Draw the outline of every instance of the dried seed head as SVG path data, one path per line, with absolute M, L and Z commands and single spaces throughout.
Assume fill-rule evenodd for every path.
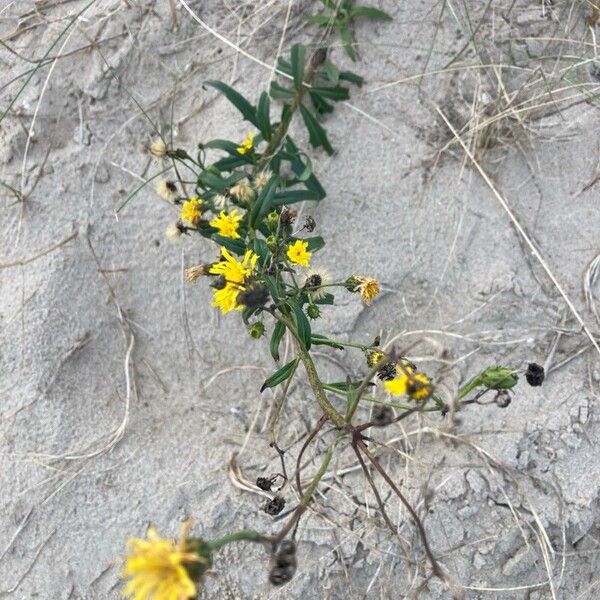
M 529 385 L 536 387 L 537 386 L 541 386 L 544 380 L 545 376 L 545 372 L 543 366 L 539 365 L 535 363 L 530 363 L 525 374 L 526 379 Z
M 250 185 L 247 180 L 243 179 L 233 186 L 230 190 L 230 194 L 238 200 L 242 202 L 247 202 L 251 200 L 254 196 L 254 191 Z
M 164 233 L 166 237 L 169 241 L 174 243 L 179 241 L 181 237 L 185 230 L 180 223 L 176 223 L 168 226 Z
M 175 203 L 178 198 L 178 192 L 176 184 L 174 182 L 160 179 L 156 186 L 156 191 L 159 196 L 165 200 L 170 202 Z
M 148 145 L 148 152 L 153 156 L 157 158 L 162 158 L 166 156 L 167 152 L 167 147 L 165 143 L 162 138 L 158 138 Z
M 311 216 L 310 215 L 305 218 L 305 223 L 303 228 L 307 230 L 308 232 L 312 232 L 314 231 L 316 227 L 316 223 L 315 219 Z
M 188 283 L 192 283 L 196 281 L 203 276 L 209 275 L 211 266 L 210 264 L 200 264 L 189 267 L 185 271 L 185 278 Z
M 280 221 L 283 226 L 292 225 L 297 215 L 297 210 L 287 207 L 283 207 L 280 216 Z
M 281 496 L 276 495 L 271 499 L 266 502 L 263 507 L 264 512 L 270 515 L 275 516 L 279 514 L 284 509 L 285 505 L 285 499 Z
M 217 194 L 213 199 L 213 203 L 215 207 L 215 209 L 219 211 L 223 210 L 227 210 L 228 206 L 228 198 L 226 195 L 222 194 Z
M 385 381 L 391 380 L 395 378 L 397 374 L 396 366 L 396 362 L 390 362 L 385 364 L 382 368 L 378 370 L 377 376 L 380 380 Z
M 270 478 L 262 477 L 258 477 L 256 480 L 256 486 L 265 491 L 270 491 L 272 487 L 273 483 L 272 479 Z
M 260 192 L 265 186 L 268 182 L 272 176 L 272 172 L 269 169 L 262 171 L 255 177 L 254 182 L 254 186 L 256 190 Z

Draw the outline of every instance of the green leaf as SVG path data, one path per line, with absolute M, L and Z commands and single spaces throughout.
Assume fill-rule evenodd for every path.
M 392 20 L 392 17 L 387 13 L 379 9 L 373 7 L 361 6 L 356 6 L 351 9 L 351 17 L 365 17 L 373 19 L 377 19 Z
M 317 299 L 313 300 L 314 304 L 323 305 L 333 305 L 335 300 L 334 295 L 330 293 L 326 293 L 321 297 Z
M 294 98 L 295 93 L 292 89 L 286 88 L 281 85 L 275 81 L 272 81 L 270 89 L 270 95 L 273 99 L 282 100 L 290 100 Z
M 300 44 L 294 44 L 291 49 L 291 62 L 292 74 L 296 91 L 301 88 L 303 82 L 305 63 L 305 47 Z
M 257 118 L 258 126 L 265 140 L 270 142 L 272 135 L 272 129 L 270 119 L 270 99 L 268 94 L 263 91 L 260 96 L 257 108 Z
M 285 333 L 286 329 L 285 325 L 281 322 L 277 321 L 272 334 L 270 344 L 270 352 L 274 360 L 278 361 L 280 357 L 279 352 L 279 346 L 282 339 Z
M 320 115 L 333 112 L 334 107 L 319 96 L 315 94 L 314 95 L 310 92 L 308 92 L 316 112 Z
M 329 24 L 334 22 L 335 18 L 333 16 L 321 15 L 310 15 L 305 17 L 307 21 L 315 23 L 321 26 L 325 26 Z
M 300 202 L 313 200 L 319 202 L 320 198 L 312 192 L 308 190 L 288 190 L 286 191 L 277 192 L 274 196 L 272 202 L 273 206 L 278 206 Z
M 364 78 L 350 71 L 342 71 L 339 75 L 339 79 L 342 80 L 347 81 L 356 85 L 361 88 L 364 82 Z
M 254 250 L 259 257 L 259 266 L 265 266 L 266 262 L 270 255 L 270 252 L 266 243 L 266 241 L 260 238 L 256 238 L 253 243 Z
M 311 252 L 316 252 L 325 246 L 325 240 L 320 236 L 313 237 L 309 237 L 302 240 L 308 242 L 308 250 Z
M 349 383 L 345 381 L 343 382 L 339 382 L 325 383 L 324 388 L 338 393 L 342 395 L 346 395 L 349 389 L 354 391 L 358 389 L 362 383 L 362 381 L 354 381 Z
M 322 146 L 329 155 L 333 154 L 333 149 L 322 126 L 320 125 L 313 114 L 301 103 L 299 107 L 303 119 L 309 133 L 309 141 L 313 147 L 317 147 Z
M 300 359 L 296 358 L 291 361 L 282 367 L 272 375 L 268 378 L 265 381 L 261 387 L 260 391 L 263 392 L 266 388 L 274 387 L 285 381 L 292 376 L 296 369 L 299 360 Z
M 203 148 L 211 148 L 223 150 L 227 152 L 232 155 L 241 156 L 237 150 L 238 145 L 231 141 L 219 139 L 214 139 L 216 140 L 211 140 L 203 144 Z
M 356 61 L 356 55 L 355 51 L 353 47 L 353 42 L 351 34 L 347 27 L 342 27 L 344 28 L 340 28 L 340 36 L 346 52 L 349 57 L 354 61 Z
M 213 165 L 221 171 L 231 171 L 237 168 L 246 164 L 251 164 L 252 160 L 246 155 L 239 155 L 235 156 L 231 156 L 225 157 L 216 161 Z
M 309 350 L 311 346 L 311 329 L 309 321 L 301 307 L 295 302 L 290 300 L 286 303 L 293 310 L 297 328 L 298 337 L 306 350 Z
M 221 246 L 225 247 L 228 250 L 238 255 L 244 254 L 247 249 L 245 243 L 241 240 L 234 239 L 222 236 L 218 234 L 212 234 L 211 239 Z
M 239 111 L 243 116 L 245 120 L 247 120 L 257 127 L 258 125 L 256 110 L 241 94 L 226 84 L 222 82 L 214 80 L 204 81 L 204 84 L 213 87 L 222 93 Z
M 280 56 L 278 59 L 277 63 L 277 67 L 278 71 L 280 71 L 290 76 L 292 76 L 292 71 L 290 62 L 289 62 L 284 58 Z
M 300 175 L 305 171 L 305 166 L 299 157 L 299 150 L 293 141 L 291 137 L 288 136 L 286 147 L 287 151 L 293 156 L 289 160 L 292 169 L 296 175 Z M 316 196 L 315 200 L 320 200 L 326 197 L 326 192 L 319 182 L 315 175 L 313 173 L 304 183 L 305 187 Z
M 314 345 L 324 345 L 332 347 L 337 349 L 344 350 L 343 346 L 332 341 L 325 336 L 317 334 L 312 334 L 311 340 Z
M 256 199 L 250 215 L 250 226 L 253 227 L 273 208 L 273 203 L 272 201 L 277 187 L 279 183 L 279 176 L 272 176 L 265 186 L 260 192 Z
M 340 72 L 337 66 L 327 59 L 321 66 L 321 70 L 325 76 L 331 84 L 336 85 L 340 77 Z
M 342 86 L 326 87 L 321 87 L 313 86 L 310 90 L 311 95 L 314 94 L 336 101 L 349 100 L 349 92 L 348 88 Z
M 255 307 L 245 307 L 242 311 L 242 316 L 243 322 L 247 325 L 249 325 L 249 320 L 252 315 L 259 310 Z

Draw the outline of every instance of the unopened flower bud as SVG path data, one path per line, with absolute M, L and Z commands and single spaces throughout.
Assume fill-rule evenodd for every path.
M 318 319 L 321 315 L 321 314 L 320 310 L 317 305 L 311 304 L 307 307 L 306 312 L 309 318 L 314 319 Z
M 279 214 L 275 211 L 273 211 L 268 214 L 267 219 L 267 225 L 271 231 L 276 231 L 278 226 L 279 220 Z
M 248 330 L 251 337 L 255 339 L 258 339 L 264 335 L 265 329 L 264 325 L 261 321 L 257 321 L 250 326 Z
M 488 388 L 497 390 L 510 389 L 516 385 L 518 381 L 518 376 L 513 370 L 505 367 L 490 367 L 481 373 L 480 377 L 481 385 L 482 385 Z

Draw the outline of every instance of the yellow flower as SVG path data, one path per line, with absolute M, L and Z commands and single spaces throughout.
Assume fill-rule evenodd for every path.
M 375 350 L 367 354 L 367 362 L 368 366 L 372 368 L 379 363 L 386 357 L 385 353 L 381 351 Z
M 181 220 L 190 224 L 193 226 L 197 224 L 200 220 L 202 214 L 200 208 L 201 204 L 201 200 L 198 198 L 194 198 L 185 201 L 181 209 L 180 216 Z
M 237 214 L 238 210 L 234 208 L 228 216 L 225 211 L 221 211 L 218 217 L 211 220 L 209 224 L 213 227 L 217 228 L 220 235 L 226 237 L 236 239 L 241 237 L 238 233 L 239 223 L 243 216 Z
M 247 277 L 251 274 L 255 267 L 259 256 L 249 249 L 245 254 L 241 262 L 237 260 L 230 254 L 226 248 L 221 247 L 222 260 L 211 267 L 210 274 L 222 276 L 225 283 L 224 287 L 215 290 L 212 305 L 219 308 L 223 314 L 233 310 L 241 310 L 244 306 L 236 301 L 240 292 L 244 290 L 244 284 Z
M 351 287 L 351 291 L 355 292 L 359 292 L 364 303 L 367 305 L 371 304 L 372 300 L 380 293 L 380 287 L 378 282 L 376 279 L 359 275 L 353 275 L 349 280 Z
M 240 146 L 237 147 L 237 152 L 241 154 L 245 154 L 253 150 L 253 146 L 254 134 L 253 132 L 249 132 L 248 136 L 242 141 Z
M 410 396 L 414 400 L 419 401 L 427 398 L 431 395 L 433 388 L 431 381 L 428 376 L 422 373 L 412 373 L 412 369 L 404 366 L 398 366 L 397 369 L 398 376 L 384 383 L 385 388 L 392 394 L 397 396 L 406 395 Z
M 128 554 L 125 560 L 125 565 L 121 573 L 122 577 L 129 579 L 123 590 L 123 595 L 133 600 L 185 600 L 196 597 L 197 592 L 196 585 L 191 578 L 185 564 L 206 563 L 206 558 L 188 551 L 184 532 L 177 543 L 171 540 L 160 538 L 154 528 L 149 528 L 146 540 L 132 537 L 128 542 Z
M 304 267 L 309 267 L 309 264 L 312 253 L 308 251 L 308 242 L 300 240 L 296 240 L 293 244 L 289 245 L 287 249 L 287 256 L 289 260 L 293 263 L 297 264 Z

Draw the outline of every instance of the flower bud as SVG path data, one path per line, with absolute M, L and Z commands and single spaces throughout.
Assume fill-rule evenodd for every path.
M 264 325 L 261 321 L 257 321 L 250 326 L 248 330 L 251 337 L 255 339 L 258 339 L 264 335 L 265 329 Z
M 273 211 L 268 214 L 267 219 L 267 225 L 271 231 L 275 232 L 277 229 L 279 221 L 279 214 L 275 211 Z
M 513 370 L 505 367 L 490 367 L 481 373 L 480 377 L 481 385 L 482 385 L 488 388 L 497 390 L 510 389 L 516 385 L 518 381 L 518 376 Z
M 309 318 L 314 319 L 318 319 L 321 315 L 321 314 L 320 310 L 317 305 L 311 304 L 307 307 L 306 312 Z

